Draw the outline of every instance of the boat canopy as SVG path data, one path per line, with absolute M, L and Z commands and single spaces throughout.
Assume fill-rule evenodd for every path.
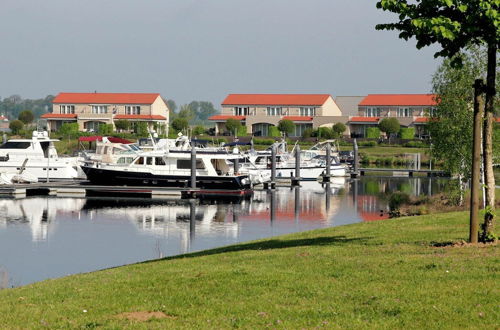
M 252 143 L 250 142 L 241 142 L 237 141 L 239 142 L 233 142 L 224 144 L 223 147 L 229 146 L 232 147 L 230 146 L 243 145 L 252 145 Z
M 80 142 L 88 142 L 99 141 L 103 141 L 103 137 L 101 136 L 82 136 L 78 138 Z M 109 142 L 114 143 L 131 144 L 132 142 L 128 140 L 116 137 L 106 137 L 106 138 Z

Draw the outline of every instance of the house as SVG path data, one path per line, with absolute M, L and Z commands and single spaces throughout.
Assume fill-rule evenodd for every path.
M 59 129 L 63 123 L 78 123 L 79 131 L 96 132 L 101 124 L 110 124 L 114 125 L 117 120 L 125 120 L 130 122 L 132 127 L 138 123 L 143 122 L 147 123 L 149 129 L 156 127 L 160 134 L 167 130 L 169 119 L 169 113 L 168 108 L 159 93 L 60 93 L 53 99 L 53 112 L 42 115 L 41 118 L 47 120 L 48 130 L 55 131 Z
M 382 118 L 396 117 L 403 127 L 415 127 L 416 131 L 416 136 L 421 136 L 425 134 L 425 124 L 427 123 L 429 116 L 432 116 L 436 108 L 436 94 L 369 94 L 361 100 L 358 106 L 358 114 L 349 118 L 348 124 L 350 129 L 351 135 L 359 137 L 364 137 L 366 133 L 366 129 L 371 126 L 377 126 Z
M 316 128 L 325 125 L 333 125 L 336 121 L 342 121 L 342 115 L 341 111 L 333 99 L 330 94 L 229 94 L 221 104 L 222 110 L 220 115 L 215 115 L 208 119 L 216 123 L 216 133 L 218 134 L 226 132 L 225 122 L 231 118 L 239 121 L 247 128 L 247 133 L 257 136 L 268 136 L 270 127 L 278 125 L 279 121 L 285 119 L 295 122 L 295 131 L 289 136 L 302 136 L 303 131 L 309 128 Z
M 10 132 L 9 123 L 10 125 L 9 119 L 3 114 L 1 114 L 0 117 L 0 132 Z

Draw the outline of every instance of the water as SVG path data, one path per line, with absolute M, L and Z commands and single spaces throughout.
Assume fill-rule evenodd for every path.
M 397 190 L 403 190 L 413 195 L 432 194 L 440 191 L 447 180 L 422 178 L 385 178 L 365 177 L 358 180 L 337 178 L 327 187 L 315 182 L 304 182 L 301 188 L 279 188 L 274 192 L 256 191 L 251 198 L 237 203 L 225 203 L 221 201 L 172 201 L 141 199 L 27 197 L 23 199 L 0 199 L 0 287 L 12 287 L 52 278 L 127 264 L 294 232 L 361 222 L 388 219 L 387 202 L 383 194 Z

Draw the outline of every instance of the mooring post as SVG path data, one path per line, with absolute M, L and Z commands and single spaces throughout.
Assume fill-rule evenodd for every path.
M 483 100 L 482 96 L 484 84 L 482 79 L 476 79 L 474 85 L 474 106 L 473 129 L 472 164 L 471 186 L 470 207 L 470 226 L 469 241 L 472 243 L 478 243 L 479 219 L 479 199 L 480 177 L 481 149 L 481 132 L 483 112 Z
M 353 161 L 353 171 L 351 174 L 351 178 L 356 178 L 359 174 L 358 168 L 359 164 L 358 155 L 358 147 L 356 138 L 354 138 L 353 143 L 354 158 Z
M 189 200 L 190 212 L 190 243 L 192 243 L 195 238 L 195 230 L 196 210 L 196 200 L 192 199 Z
M 295 223 L 297 226 L 299 222 L 300 208 L 300 186 L 296 186 L 295 188 L 294 186 L 295 191 L 294 216 Z
M 194 146 L 191 149 L 191 189 L 195 189 L 196 187 L 196 150 Z
M 327 213 L 330 209 L 331 189 L 330 182 L 327 182 L 325 186 L 325 206 Z
M 239 158 L 236 158 L 234 161 L 234 175 L 238 175 L 237 174 L 239 170 Z
M 271 148 L 271 178 L 270 187 L 271 189 L 275 189 L 276 179 L 276 146 L 274 143 Z
M 270 222 L 271 226 L 272 226 L 275 220 L 276 214 L 276 199 L 275 190 L 271 190 L 269 191 L 270 197 Z
M 325 174 L 323 175 L 322 182 L 330 182 L 331 172 L 331 168 L 330 170 L 331 164 L 331 146 L 328 142 L 326 145 L 326 159 L 325 170 Z
M 6 133 L 3 133 L 2 140 L 2 144 L 5 144 L 7 141 L 7 137 Z
M 295 154 L 295 178 L 292 178 L 292 185 L 299 185 L 300 183 L 300 162 L 301 164 L 300 154 L 301 150 L 299 145 L 296 145 Z

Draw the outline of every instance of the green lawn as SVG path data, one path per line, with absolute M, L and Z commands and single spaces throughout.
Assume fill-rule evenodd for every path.
M 467 213 L 441 214 L 343 226 L 290 235 L 203 252 L 184 257 L 138 264 L 38 283 L 24 287 L 0 291 L 0 328 L 190 328 L 285 328 L 289 329 L 344 328 L 388 329 L 393 328 L 474 328 L 491 329 L 499 326 L 499 246 L 446 246 L 446 242 L 463 240 L 468 236 Z M 147 312 L 156 312 L 159 317 L 141 321 L 132 318 L 142 316 L 147 318 Z

